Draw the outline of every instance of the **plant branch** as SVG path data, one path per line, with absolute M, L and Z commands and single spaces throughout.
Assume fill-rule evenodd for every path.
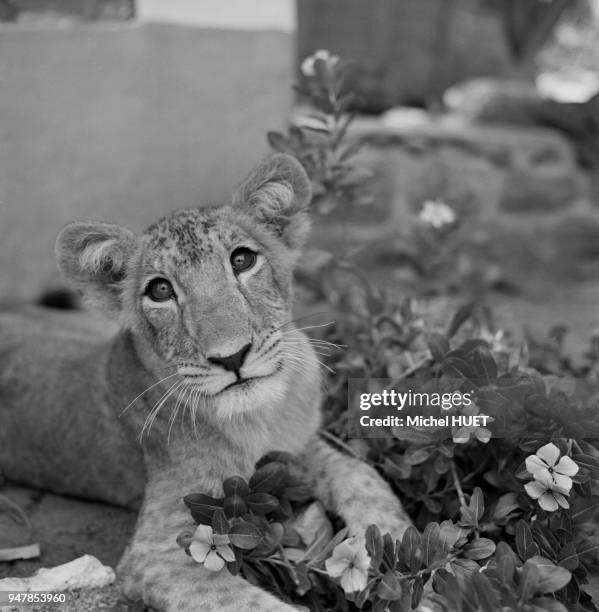
M 461 506 L 466 507 L 467 505 L 463 491 L 461 485 L 457 472 L 456 466 L 453 460 L 449 462 L 454 485 L 457 492 L 460 503 Z

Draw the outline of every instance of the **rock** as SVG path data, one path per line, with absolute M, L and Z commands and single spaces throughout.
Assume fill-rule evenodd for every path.
M 476 78 L 459 83 L 449 88 L 444 94 L 443 99 L 446 106 L 451 112 L 461 115 L 472 121 L 478 121 L 492 123 L 531 124 L 530 115 L 527 109 L 541 102 L 542 96 L 533 83 L 527 81 L 487 78 Z
M 387 203 L 386 219 L 398 219 L 417 212 L 426 200 L 440 198 L 460 213 L 494 217 L 500 212 L 562 211 L 588 195 L 584 176 L 577 164 L 575 150 L 571 143 L 557 131 L 548 128 L 480 125 L 452 116 L 437 118 L 395 108 L 378 119 L 359 119 L 354 125 L 350 136 L 361 141 L 367 148 L 363 161 L 381 178 L 375 196 Z
M 42 567 L 54 567 L 70 561 L 85 554 L 90 554 L 99 559 L 105 565 L 116 566 L 133 531 L 136 519 L 136 513 L 131 511 L 103 504 L 55 495 L 21 487 L 4 488 L 2 492 L 22 507 L 32 521 L 36 537 L 40 544 L 42 555 L 41 559 L 6 563 L 0 563 L 0 578 L 11 577 L 28 577 Z
M 85 555 L 69 562 L 52 568 L 41 568 L 29 578 L 7 578 L 0 580 L 0 591 L 42 591 L 61 592 L 72 589 L 93 588 L 101 588 L 112 584 L 115 580 L 115 574 L 113 569 L 104 565 L 96 558 L 90 555 Z

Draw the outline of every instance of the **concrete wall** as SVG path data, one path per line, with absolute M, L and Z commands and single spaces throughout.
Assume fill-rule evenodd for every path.
M 66 28 L 24 28 L 17 26 L 0 27 L 0 297 L 35 295 L 43 285 L 52 285 L 59 279 L 53 260 L 53 241 L 61 226 L 71 219 L 89 217 L 125 224 L 138 231 L 161 215 L 176 208 L 223 201 L 259 157 L 267 151 L 265 131 L 283 126 L 290 110 L 291 92 L 292 35 L 273 31 L 244 31 L 204 29 L 177 25 L 135 24 L 111 26 L 70 26 Z
M 294 31 L 296 26 L 295 0 L 139 0 L 135 1 L 137 16 L 142 20 L 167 22 L 208 27 L 251 29 L 289 31 Z
M 455 83 L 477 76 L 512 77 L 530 75 L 531 65 L 517 66 L 509 53 L 499 13 L 482 0 L 298 0 L 298 56 L 301 60 L 316 49 L 325 48 L 354 63 L 357 70 L 353 86 L 360 94 L 359 106 L 364 110 L 379 112 L 398 104 L 423 104 Z

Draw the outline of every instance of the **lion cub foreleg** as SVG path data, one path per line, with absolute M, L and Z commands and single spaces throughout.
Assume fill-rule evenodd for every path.
M 175 542 L 178 535 L 183 529 L 196 527 L 180 499 L 174 497 L 172 483 L 148 483 L 145 500 L 138 519 L 135 533 L 117 569 L 124 597 L 131 602 L 142 599 L 145 605 L 158 612 L 298 612 L 294 608 L 239 577 L 231 575 L 226 569 L 216 573 L 209 571 L 191 559 Z
M 322 439 L 314 438 L 308 446 L 302 457 L 302 462 L 315 483 L 317 495 L 327 509 L 342 517 L 349 529 L 350 534 L 361 537 L 370 524 L 376 524 L 383 533 L 389 532 L 394 539 L 401 537 L 411 522 L 397 497 L 376 470 L 364 462 L 335 450 Z

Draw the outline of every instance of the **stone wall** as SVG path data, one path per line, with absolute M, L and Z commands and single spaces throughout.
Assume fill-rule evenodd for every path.
M 362 119 L 356 122 L 351 135 L 365 145 L 363 163 L 373 169 L 378 179 L 374 184 L 376 208 L 364 210 L 364 218 L 384 223 L 394 219 L 399 221 L 419 211 L 424 201 L 440 198 L 461 213 L 483 220 L 493 219 L 502 214 L 540 214 L 561 213 L 579 205 L 590 207 L 589 177 L 578 167 L 575 146 L 560 133 L 552 129 L 503 125 L 499 126 L 479 125 L 456 118 L 436 119 L 418 111 L 398 109 L 385 114 L 380 120 Z

